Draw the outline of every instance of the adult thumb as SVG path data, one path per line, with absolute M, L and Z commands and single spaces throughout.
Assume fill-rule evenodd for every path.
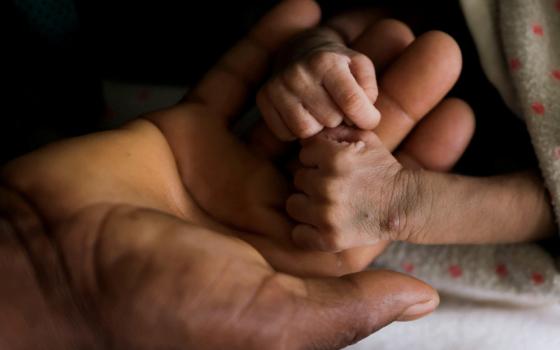
M 337 349 L 352 344 L 384 327 L 394 321 L 405 321 L 417 319 L 432 312 L 439 303 L 439 298 L 437 293 L 433 288 L 418 280 L 402 274 L 389 271 L 380 270 L 362 272 L 338 278 L 304 279 L 307 294 L 298 309 L 296 316 L 290 326 L 294 328 L 287 333 L 298 343 L 292 348 L 313 349 Z

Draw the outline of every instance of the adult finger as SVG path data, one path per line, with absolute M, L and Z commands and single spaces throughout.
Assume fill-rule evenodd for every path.
M 412 132 L 408 138 L 402 145 L 397 153 L 397 158 L 405 167 L 414 168 L 423 168 L 435 171 L 449 171 L 464 152 L 472 137 L 475 127 L 475 118 L 472 110 L 466 102 L 455 98 L 445 100 L 434 109 Z
M 375 66 L 376 72 L 382 72 L 391 63 L 402 54 L 403 51 L 414 41 L 415 37 L 410 28 L 403 22 L 393 19 L 384 19 L 370 26 L 356 39 L 352 45 L 352 49 L 361 53 L 369 57 Z
M 212 110 L 226 122 L 233 116 L 237 114 L 246 101 L 253 87 L 261 80 L 267 69 L 273 53 L 290 38 L 297 33 L 316 25 L 320 18 L 320 8 L 313 0 L 284 0 L 262 18 L 247 35 L 222 57 L 218 63 L 206 74 L 200 82 L 186 97 L 186 102 L 197 102 Z
M 380 92 L 376 105 L 383 117 L 379 125 L 376 129 L 376 133 L 388 149 L 394 150 L 422 118 L 441 101 L 457 80 L 460 72 L 462 63 L 460 50 L 456 42 L 448 35 L 442 32 L 434 31 L 420 36 L 415 42 L 411 44 L 395 62 L 389 66 L 379 82 Z

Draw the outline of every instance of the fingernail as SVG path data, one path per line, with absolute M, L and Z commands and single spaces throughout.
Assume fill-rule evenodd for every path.
M 424 302 L 418 303 L 407 308 L 397 319 L 399 321 L 409 321 L 417 319 L 430 313 L 438 306 L 439 302 L 439 298 L 434 298 Z
M 361 141 L 359 141 L 355 143 L 355 148 L 359 151 L 365 148 L 366 145 L 365 142 L 360 140 Z

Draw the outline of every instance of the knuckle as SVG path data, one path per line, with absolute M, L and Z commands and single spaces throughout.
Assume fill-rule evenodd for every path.
M 303 83 L 306 81 L 305 76 L 304 68 L 299 64 L 294 64 L 282 72 L 280 75 L 281 82 L 291 91 L 295 93 L 304 90 Z
M 353 157 L 351 153 L 347 150 L 343 150 L 333 154 L 331 160 L 331 164 L 332 170 L 336 171 L 337 172 L 344 172 L 350 168 L 352 164 Z
M 340 223 L 341 213 L 340 206 L 336 204 L 332 203 L 324 206 L 321 212 L 320 219 L 322 227 L 323 228 L 328 231 L 336 231 L 339 221 Z
M 356 65 L 362 65 L 365 67 L 372 68 L 375 66 L 374 65 L 371 59 L 367 56 L 361 53 L 359 53 L 357 52 L 352 55 L 352 59 Z
M 331 203 L 338 202 L 342 193 L 342 189 L 341 182 L 336 179 L 330 178 L 322 181 L 317 184 L 319 191 L 324 195 L 322 196 Z
M 309 58 L 308 62 L 310 67 L 313 71 L 320 72 L 331 69 L 334 66 L 343 62 L 343 58 L 338 54 L 333 52 L 327 51 L 319 51 L 312 54 Z
M 341 106 L 347 113 L 353 114 L 357 112 L 361 109 L 362 105 L 362 101 L 361 94 L 357 91 L 345 91 L 340 93 L 340 100 Z
M 282 74 L 284 81 L 291 84 L 299 82 L 304 78 L 305 72 L 304 74 L 305 69 L 300 63 L 296 63 L 287 68 Z

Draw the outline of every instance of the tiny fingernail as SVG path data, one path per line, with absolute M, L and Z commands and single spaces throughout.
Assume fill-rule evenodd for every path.
M 415 304 L 407 308 L 397 319 L 399 321 L 409 321 L 417 319 L 430 313 L 435 310 L 439 303 L 439 298 L 434 298 L 427 301 Z
M 355 145 L 355 146 L 358 151 L 364 149 L 366 145 L 365 142 L 360 140 L 361 141 L 356 142 Z

